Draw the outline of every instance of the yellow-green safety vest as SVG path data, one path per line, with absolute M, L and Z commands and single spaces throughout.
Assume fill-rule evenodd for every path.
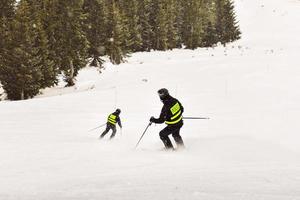
M 165 121 L 166 124 L 175 124 L 179 122 L 180 122 L 180 121 L 182 118 L 182 113 L 181 108 L 179 102 L 178 102 L 170 108 L 170 110 L 172 114 L 170 121 Z
M 115 125 L 117 123 L 116 118 L 118 116 L 111 114 L 110 114 L 108 118 L 108 121 L 107 122 L 112 124 Z

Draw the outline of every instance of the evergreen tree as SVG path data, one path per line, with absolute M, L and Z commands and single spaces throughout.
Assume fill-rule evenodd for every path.
M 216 0 L 216 23 L 215 27 L 218 39 L 218 41 L 222 43 L 224 45 L 229 42 L 231 42 L 235 40 L 240 38 L 240 34 L 241 34 L 235 18 L 234 9 L 233 3 L 229 0 Z
M 153 49 L 160 50 L 166 50 L 168 49 L 168 45 L 167 43 L 168 39 L 167 20 L 167 11 L 166 13 L 167 7 L 167 0 L 153 0 L 152 9 L 152 24 L 154 35 L 152 45 L 153 45 Z
M 14 16 L 14 7 L 16 3 L 16 0 L 7 0 L 3 1 L 0 1 L 0 15 L 1 19 L 3 17 L 10 18 Z
M 36 29 L 39 24 L 35 24 L 29 4 L 26 0 L 20 0 L 16 13 L 15 19 L 12 25 L 12 30 L 13 34 L 10 34 L 10 38 L 7 50 L 8 52 L 4 58 L 4 64 L 1 68 L 0 72 L 1 76 L 1 81 L 9 99 L 16 100 L 31 98 L 38 93 L 42 86 L 41 81 L 43 77 L 42 73 L 41 58 L 38 54 L 38 49 L 36 45 L 36 41 L 39 33 Z
M 75 78 L 78 73 L 79 69 L 83 68 L 87 62 L 87 51 L 89 47 L 88 41 L 86 37 L 85 33 L 83 29 L 84 25 L 85 16 L 82 9 L 83 4 L 83 0 L 51 0 L 53 1 L 48 1 L 49 15 L 47 18 L 48 27 L 47 25 L 47 32 L 50 44 L 50 48 L 52 53 L 51 57 L 55 64 L 64 75 L 64 79 L 67 83 L 66 87 L 67 86 L 73 86 L 75 83 Z
M 176 48 L 178 45 L 178 41 L 180 40 L 179 31 L 179 27 L 177 19 L 178 5 L 176 0 L 166 0 L 166 18 L 167 40 L 167 48 L 170 49 Z
M 223 25 L 224 21 L 223 16 L 224 10 L 224 0 L 215 0 L 215 9 L 216 15 L 215 28 L 217 36 L 217 40 L 220 41 L 222 41 L 222 37 L 224 30 L 224 26 L 223 28 L 224 24 Z
M 5 59 L 8 52 L 9 47 L 8 45 L 9 35 L 11 31 L 11 25 L 12 17 L 13 19 L 15 13 L 14 6 L 16 2 L 14 1 L 16 0 L 8 0 L 4 1 L 0 1 L 0 87 L 2 86 L 1 82 L 5 84 L 5 80 L 6 72 L 4 68 L 6 64 Z
M 201 9 L 202 7 L 201 15 L 203 30 L 204 30 L 201 43 L 201 47 L 210 47 L 217 43 L 218 40 L 217 35 L 214 24 L 216 19 L 215 12 L 216 14 L 215 10 L 214 1 L 208 0 L 202 0 L 202 4 Z
M 128 35 L 127 42 L 128 46 L 127 48 L 132 52 L 140 51 L 142 48 L 142 42 L 143 44 L 142 37 L 142 28 L 140 23 L 139 25 L 140 20 L 139 11 L 139 5 L 137 0 L 124 0 L 122 1 L 121 2 L 121 10 L 123 11 L 124 15 L 124 20 L 125 24 L 128 29 Z
M 129 27 L 131 23 L 129 17 L 128 11 L 129 9 L 127 3 L 126 5 L 126 0 L 115 0 L 115 5 L 117 9 L 115 10 L 115 14 L 117 13 L 119 20 L 119 24 L 121 28 L 121 33 L 120 31 L 119 37 L 120 39 L 122 52 L 124 53 L 124 57 L 129 55 L 127 54 L 133 51 L 131 48 L 134 46 L 132 46 L 134 43 L 134 38 L 131 38 L 131 32 L 130 27 Z
M 1 37 L 0 44 L 0 48 L 4 46 L 4 43 L 2 42 L 6 41 L 4 39 L 8 32 L 8 26 L 9 20 L 10 22 L 14 15 L 14 10 L 15 0 L 6 0 L 4 1 L 0 1 L 0 37 Z
M 234 6 L 232 1 L 231 0 L 227 0 L 225 1 L 224 10 L 224 32 L 222 41 L 226 42 L 232 42 L 232 41 L 240 39 L 240 35 L 241 33 L 237 24 L 236 17 L 234 11 Z
M 176 47 L 179 48 L 181 48 L 183 43 L 183 34 L 184 16 L 184 4 L 186 4 L 186 1 L 184 0 L 175 0 L 175 13 L 176 11 L 175 26 L 174 24 L 176 31 L 177 29 L 177 37 L 178 35 Z
M 9 38 L 10 28 L 11 22 L 13 18 L 15 10 L 14 12 L 14 10 L 15 0 L 7 0 L 5 1 L 0 1 L 0 68 L 3 64 L 3 59 L 5 56 L 7 42 Z
M 206 27 L 205 28 L 204 34 L 202 40 L 202 46 L 205 47 L 210 47 L 217 43 L 218 40 L 215 28 L 212 23 L 213 22 L 208 21 L 208 23 Z
M 105 40 L 107 36 L 106 37 L 107 17 L 107 9 L 103 0 L 85 0 L 83 6 L 83 10 L 87 17 L 86 16 L 85 25 L 85 29 L 87 38 L 90 44 L 90 48 L 88 50 L 89 57 L 92 57 L 93 59 L 90 65 L 93 66 L 102 68 L 103 60 L 99 57 L 105 55 Z
M 141 27 L 141 38 L 142 42 L 140 51 L 150 51 L 153 45 L 152 44 L 152 40 L 154 33 L 151 24 L 150 20 L 151 10 L 151 5 L 152 0 L 140 0 L 139 3 L 138 9 L 139 23 Z
M 46 32 L 47 23 L 46 19 L 48 10 L 47 9 L 47 1 L 49 0 L 27 0 L 28 4 L 29 2 L 30 9 L 32 13 L 32 19 L 34 22 L 34 26 L 38 34 L 36 39 L 34 45 L 38 50 L 38 51 L 37 55 L 41 58 L 40 60 L 40 64 L 42 67 L 42 72 L 43 76 L 41 84 L 42 88 L 50 87 L 58 83 L 57 76 L 59 72 L 57 67 L 51 57 L 50 47 Z
M 127 50 L 126 35 L 129 33 L 125 31 L 126 29 L 124 22 L 124 17 L 123 19 L 120 10 L 120 5 L 118 1 L 112 0 L 107 0 L 107 5 L 109 9 L 108 24 L 107 33 L 107 37 L 108 39 L 106 43 L 107 51 L 108 57 L 109 55 L 110 61 L 114 64 L 119 64 L 123 62 L 123 58 L 127 55 L 128 48 Z
M 199 0 L 190 0 L 184 4 L 183 12 L 184 12 L 183 20 L 182 33 L 183 42 L 187 49 L 194 49 L 202 45 L 201 44 L 201 43 L 203 35 L 204 29 L 201 18 L 201 1 Z

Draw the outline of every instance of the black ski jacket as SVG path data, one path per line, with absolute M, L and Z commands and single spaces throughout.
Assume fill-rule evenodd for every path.
M 171 111 L 171 108 L 178 102 L 180 107 L 181 113 L 180 117 L 184 111 L 184 109 L 181 103 L 175 98 L 169 95 L 162 99 L 161 99 L 164 105 L 163 106 L 161 111 L 160 116 L 159 118 L 154 118 L 153 121 L 154 123 L 158 123 L 159 124 L 163 123 L 167 121 L 171 121 L 171 119 L 173 115 Z M 182 118 L 176 125 L 178 124 L 182 124 L 183 122 Z

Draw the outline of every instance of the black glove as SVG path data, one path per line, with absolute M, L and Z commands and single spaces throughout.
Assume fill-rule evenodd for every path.
M 153 116 L 150 118 L 150 122 L 155 122 L 155 118 Z

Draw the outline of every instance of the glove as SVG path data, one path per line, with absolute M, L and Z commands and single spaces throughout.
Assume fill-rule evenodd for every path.
M 150 119 L 150 122 L 154 122 L 155 120 L 156 119 L 152 116 Z

